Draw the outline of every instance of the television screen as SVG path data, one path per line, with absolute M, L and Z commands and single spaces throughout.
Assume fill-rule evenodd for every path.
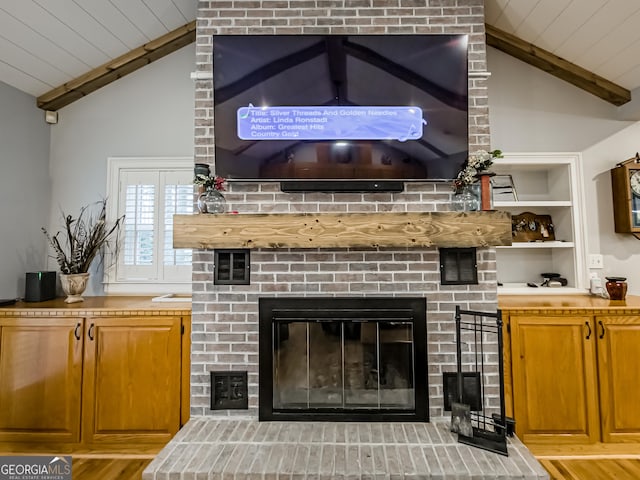
M 214 128 L 215 142 L 215 173 L 230 180 L 419 180 L 442 181 L 455 178 L 468 154 L 468 112 L 467 35 L 214 35 L 213 40 Z

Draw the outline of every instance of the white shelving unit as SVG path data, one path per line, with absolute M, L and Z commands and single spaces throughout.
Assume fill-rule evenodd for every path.
M 583 232 L 582 197 L 580 166 L 580 153 L 505 153 L 503 158 L 495 160 L 491 168 L 496 174 L 512 176 L 518 200 L 511 197 L 501 200 L 499 191 L 494 192 L 494 208 L 507 211 L 513 215 L 529 212 L 540 215 L 550 215 L 554 226 L 555 241 L 535 242 L 514 242 L 512 246 L 496 248 L 497 261 L 498 293 L 503 294 L 553 294 L 586 293 L 587 285 Z M 554 272 L 569 280 L 567 287 L 529 287 L 527 283 L 541 284 L 543 280 L 541 273 Z

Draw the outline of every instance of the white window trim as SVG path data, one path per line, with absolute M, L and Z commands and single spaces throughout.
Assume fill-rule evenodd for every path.
M 105 265 L 103 281 L 104 290 L 107 295 L 130 295 L 167 294 L 171 293 L 188 294 L 192 293 L 192 284 L 191 280 L 179 283 L 163 281 L 117 281 L 117 262 L 112 258 L 105 258 Z M 180 169 L 187 168 L 192 170 L 194 165 L 193 157 L 182 156 L 178 157 L 107 157 L 107 186 L 106 190 L 108 199 L 117 199 L 119 195 L 119 178 L 121 169 Z M 117 207 L 117 201 L 107 202 L 107 222 L 114 222 L 118 216 Z

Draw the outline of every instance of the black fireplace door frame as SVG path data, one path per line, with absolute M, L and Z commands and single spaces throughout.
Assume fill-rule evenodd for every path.
M 289 421 L 334 421 L 405 422 L 416 421 L 425 422 L 429 420 L 426 308 L 426 299 L 422 297 L 364 297 L 360 298 L 342 297 L 272 297 L 274 298 L 259 298 L 259 420 L 264 421 L 284 420 Z M 274 342 L 272 325 L 275 317 L 279 321 L 302 321 L 311 322 L 326 319 L 363 319 L 377 321 L 393 321 L 401 318 L 412 323 L 413 334 L 414 397 L 414 410 L 377 408 L 367 409 L 334 408 L 274 409 L 273 401 L 274 387 L 272 346 Z

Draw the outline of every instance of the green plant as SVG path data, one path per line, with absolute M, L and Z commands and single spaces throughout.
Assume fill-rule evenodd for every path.
M 119 231 L 124 219 L 124 215 L 120 217 L 111 225 L 107 225 L 106 218 L 106 199 L 87 206 L 82 207 L 77 218 L 63 214 L 65 229 L 51 236 L 43 226 L 42 230 L 55 253 L 55 257 L 63 274 L 71 274 L 86 273 L 96 256 L 107 248 L 117 251 Z M 63 239 L 58 238 L 62 235 Z

